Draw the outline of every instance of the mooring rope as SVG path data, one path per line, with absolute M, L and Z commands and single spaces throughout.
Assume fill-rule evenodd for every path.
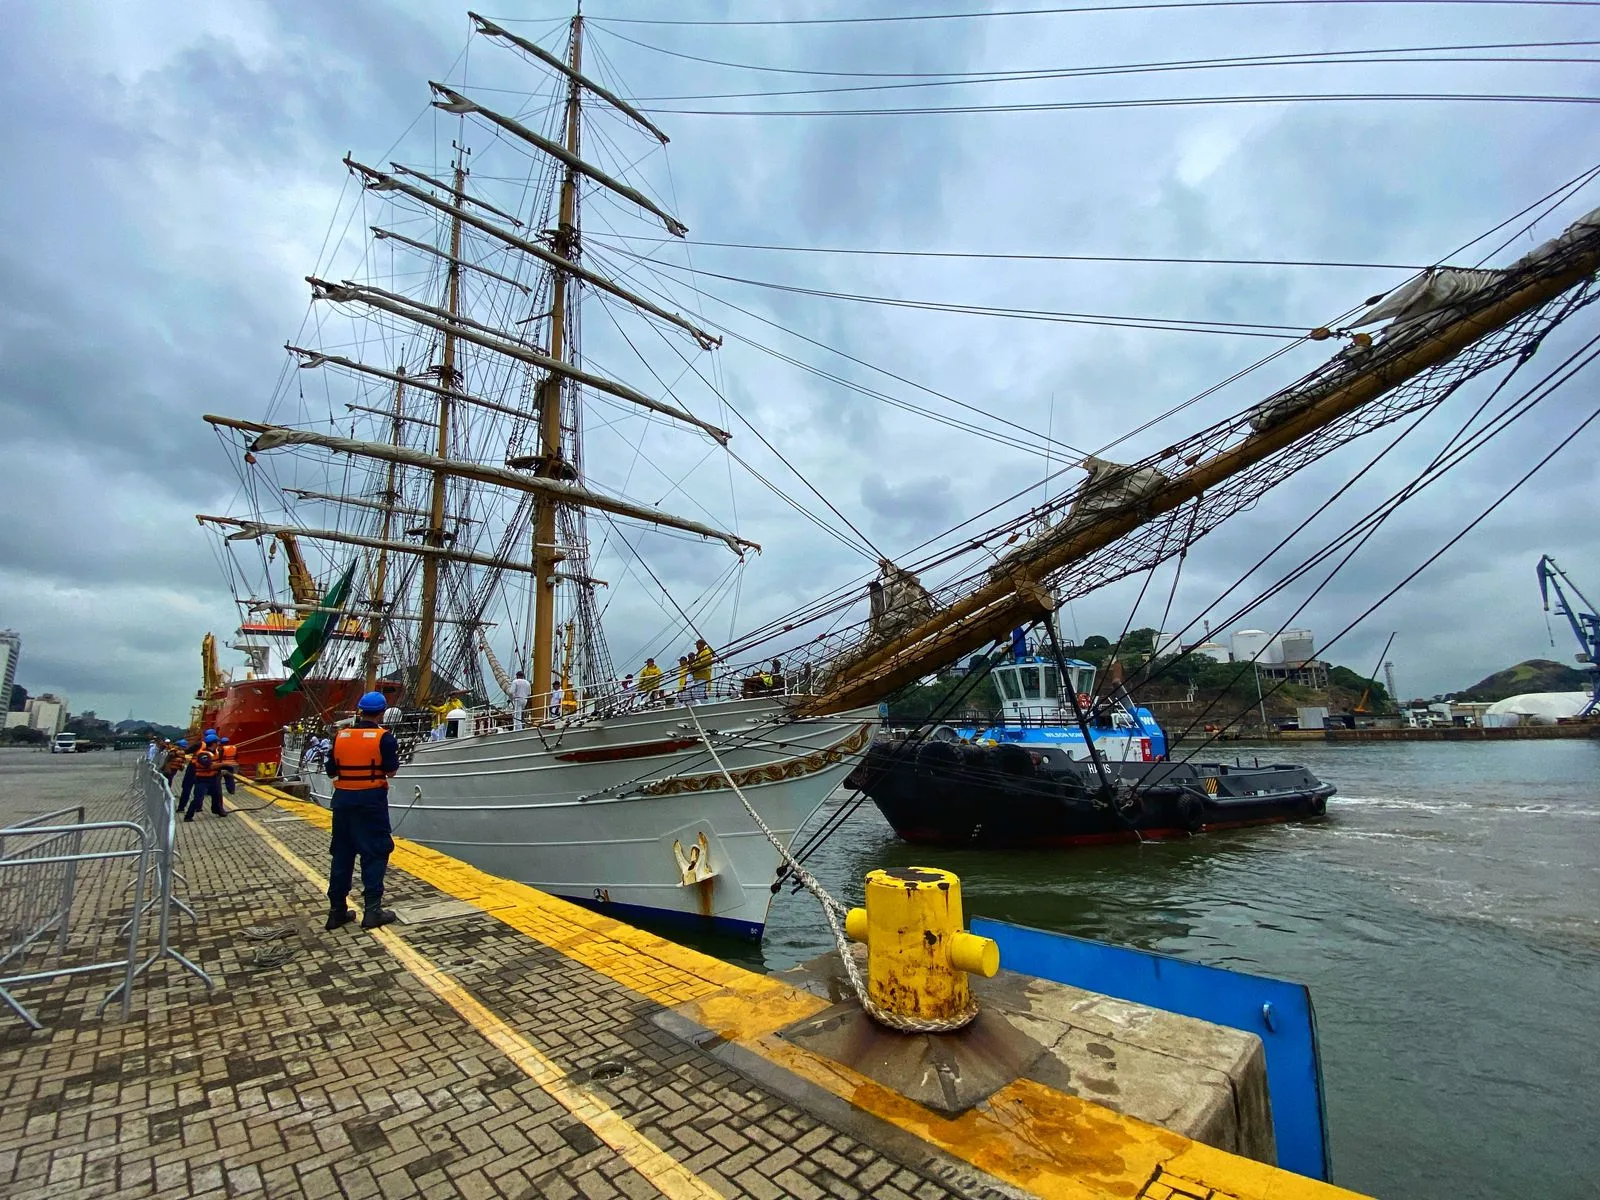
M 692 705 L 685 706 L 702 740 L 718 769 L 753 821 L 784 861 L 795 878 L 818 900 L 833 937 L 851 987 L 863 1009 L 873 1020 L 896 1031 L 910 1033 L 947 1033 L 963 1028 L 975 1018 L 978 1011 L 975 1001 L 970 1001 L 966 1010 L 952 1018 L 924 1018 L 903 1016 L 884 1009 L 873 1001 L 863 980 L 843 926 L 843 921 L 847 911 L 801 863 L 795 859 L 783 842 L 763 820 L 726 767 Z

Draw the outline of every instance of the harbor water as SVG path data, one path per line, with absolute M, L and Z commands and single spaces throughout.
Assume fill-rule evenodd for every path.
M 1303 982 L 1310 987 L 1318 1016 L 1336 1183 L 1378 1196 L 1462 1200 L 1472 1197 L 1591 1195 L 1590 1146 L 1600 1114 L 1600 742 L 1548 742 L 1228 745 L 1224 760 L 1301 761 L 1340 789 L 1323 823 L 1230 832 L 1170 843 L 1038 852 L 946 851 L 901 844 L 869 803 L 810 862 L 817 875 L 840 898 L 859 903 L 862 875 L 873 867 L 924 862 L 952 869 L 962 877 L 967 912 Z M 724 957 L 779 970 L 823 951 L 832 943 L 812 898 L 785 892 L 775 903 L 761 947 L 717 940 L 699 944 Z

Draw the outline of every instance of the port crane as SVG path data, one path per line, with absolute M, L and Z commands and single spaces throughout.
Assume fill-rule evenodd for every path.
M 1367 704 L 1372 688 L 1376 681 L 1377 667 L 1375 667 L 1373 674 L 1368 680 L 1359 699 L 1352 712 L 1359 714 L 1364 714 L 1368 712 Z M 1397 635 L 1397 631 L 1390 634 L 1379 656 L 1379 666 L 1388 667 L 1386 660 L 1390 647 Z M 1393 693 L 1392 670 L 1389 679 L 1390 693 L 1389 698 L 1391 703 L 1398 708 L 1399 702 Z
M 1577 716 L 1590 717 L 1600 706 L 1600 696 L 1597 692 L 1597 675 L 1600 671 L 1600 618 L 1594 610 L 1594 604 L 1588 600 L 1562 568 L 1547 554 L 1539 560 L 1537 571 L 1544 610 L 1565 616 L 1581 647 L 1576 659 L 1590 676 L 1590 699 Z M 1581 603 L 1582 608 L 1574 608 L 1568 592 Z M 1552 611 L 1551 592 L 1554 592 L 1554 606 Z

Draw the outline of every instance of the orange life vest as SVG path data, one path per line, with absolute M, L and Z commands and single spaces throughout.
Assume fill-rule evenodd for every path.
M 217 758 L 211 751 L 202 749 L 193 757 L 195 779 L 208 779 L 216 776 L 219 769 L 219 763 Z
M 163 767 L 169 772 L 173 773 L 186 767 L 189 760 L 188 753 L 181 748 L 175 747 L 169 751 Z
M 237 764 L 237 748 L 231 744 L 221 746 L 221 765 L 224 770 L 235 771 Z
M 339 774 L 332 780 L 336 789 L 349 790 L 367 790 L 386 785 L 387 777 L 382 767 L 381 745 L 384 729 L 357 726 L 340 729 L 336 735 L 330 752 Z

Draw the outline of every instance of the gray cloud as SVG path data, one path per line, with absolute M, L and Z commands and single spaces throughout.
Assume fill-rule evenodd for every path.
M 196 685 L 198 639 L 233 622 L 230 586 L 192 513 L 241 508 L 239 470 L 198 415 L 327 409 L 312 371 L 274 390 L 307 304 L 301 277 L 345 255 L 342 152 L 383 163 L 388 147 L 436 161 L 452 127 L 425 113 L 427 79 L 453 74 L 483 88 L 543 86 L 535 70 L 480 41 L 464 61 L 465 13 L 424 5 L 239 3 L 24 7 L 0 53 L 0 101 L 15 118 L 0 133 L 11 185 L 0 191 L 0 463 L 11 501 L 0 529 L 0 623 L 23 630 L 22 682 L 67 691 L 75 707 L 177 719 Z M 1582 115 L 1559 106 L 1393 104 L 1214 108 L 862 119 L 661 117 L 674 142 L 636 169 L 708 241 L 1430 262 L 1588 165 L 1593 149 Z M 730 340 L 713 376 L 804 476 L 893 553 L 1043 476 L 1045 459 L 988 441 L 1000 417 L 1091 450 L 1255 360 L 1272 342 L 884 310 L 702 279 L 700 286 L 784 326 L 968 401 L 995 419 L 976 418 L 690 293 L 677 275 L 658 282 L 681 302 L 812 365 L 972 423 L 958 431 L 879 404 Z M 1237 14 L 1209 11 L 820 30 L 619 28 L 643 40 L 710 57 L 837 69 L 958 71 L 1347 47 L 1575 37 L 1572 13 L 1473 11 Z M 1401 279 L 1400 272 L 832 258 L 695 248 L 696 268 L 831 290 L 1070 310 L 1312 325 Z M 1553 552 L 1582 578 L 1594 552 L 1592 436 L 1340 645 L 1335 657 L 1365 669 L 1392 627 L 1402 688 L 1431 694 L 1550 648 L 1530 573 L 1539 552 Z M 714 641 L 861 575 L 869 565 L 799 518 L 777 497 L 694 442 L 597 407 L 589 467 L 601 484 L 738 529 L 767 548 L 735 574 L 725 551 L 640 531 L 629 536 L 681 602 L 718 588 L 701 612 Z M 897 102 L 1017 101 L 1240 91 L 1594 91 L 1591 68 L 1478 65 L 1223 72 L 888 93 Z M 1531 414 L 1502 442 L 1397 515 L 1296 622 L 1335 630 L 1463 523 L 1591 404 L 1580 385 Z M 1360 446 L 1309 472 L 1193 550 L 1173 601 L 1174 614 L 1237 607 L 1216 597 L 1254 557 L 1366 461 Z M 797 77 L 745 74 L 664 57 L 620 42 L 595 23 L 596 61 L 639 94 L 665 95 L 787 85 Z M 648 588 L 623 587 L 630 556 L 609 546 L 595 570 L 617 583 L 607 616 L 619 668 L 682 640 Z M 585 351 L 647 391 L 667 382 L 704 416 L 718 403 L 661 345 L 630 349 L 600 316 L 585 321 Z M 1470 389 L 1315 527 L 1331 532 L 1410 476 L 1483 393 Z M 1131 458 L 1269 391 L 1318 359 L 1292 356 L 1115 450 Z M 1143 580 L 1129 580 L 1073 606 L 1082 632 L 1119 630 Z M 820 511 L 796 477 L 736 424 L 735 448 L 782 491 Z M 1155 623 L 1171 586 L 1170 565 L 1152 581 L 1135 623 Z M 517 160 L 491 137 L 472 132 L 484 176 Z M 595 199 L 590 230 L 646 231 Z M 1286 619 L 1305 586 L 1251 613 L 1250 624 Z

